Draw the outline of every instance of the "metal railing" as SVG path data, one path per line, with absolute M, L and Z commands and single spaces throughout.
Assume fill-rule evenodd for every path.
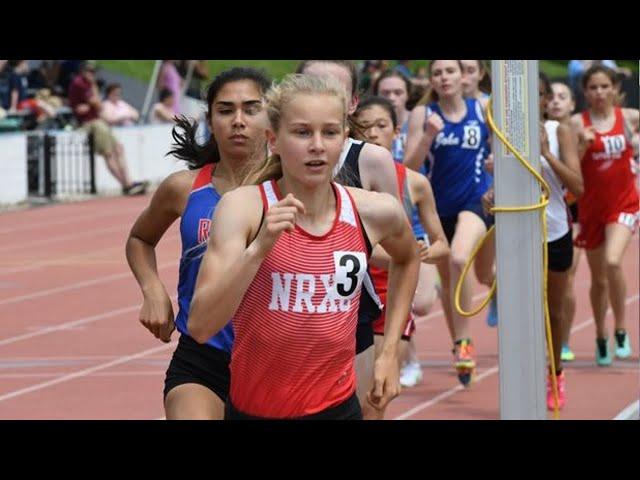
M 27 142 L 28 187 L 29 195 L 50 198 L 66 195 L 85 194 L 96 194 L 94 136 L 81 131 L 65 132 L 48 132 L 33 132 L 28 134 Z

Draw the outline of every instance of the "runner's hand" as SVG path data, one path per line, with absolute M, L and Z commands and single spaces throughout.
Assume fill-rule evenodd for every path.
M 286 197 L 270 207 L 265 216 L 263 224 L 254 242 L 259 252 L 264 256 L 271 250 L 284 231 L 293 231 L 296 223 L 297 215 L 305 212 L 304 204 L 290 193 Z
M 381 411 L 387 406 L 389 402 L 399 395 L 401 388 L 399 380 L 399 363 L 396 355 L 388 354 L 383 351 L 375 362 L 374 369 L 374 383 L 372 389 L 367 394 L 368 403 L 377 410 Z
M 442 118 L 436 113 L 432 113 L 426 120 L 426 126 L 425 130 L 426 134 L 432 138 L 435 138 L 438 133 L 444 129 L 444 122 Z
M 171 301 L 164 288 L 163 288 L 144 294 L 144 299 L 142 307 L 140 311 L 139 320 L 145 328 L 146 328 L 157 338 L 166 343 L 170 342 L 172 333 L 175 327 L 173 307 Z

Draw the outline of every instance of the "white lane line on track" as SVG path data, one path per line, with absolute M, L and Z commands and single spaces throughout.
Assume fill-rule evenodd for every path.
M 640 400 L 635 400 L 626 407 L 613 418 L 613 420 L 632 420 L 630 419 L 638 420 L 640 411 Z
M 48 327 L 38 331 L 6 338 L 0 340 L 0 346 L 2 346 L 28 339 L 63 330 L 69 330 L 75 327 L 119 315 L 132 312 L 140 309 L 141 305 L 139 302 L 138 304 L 109 311 L 72 321 Z M 177 297 L 175 296 L 170 297 L 172 301 L 176 301 Z
M 102 370 L 134 360 L 145 356 L 151 354 L 173 348 L 177 345 L 176 341 L 139 352 L 138 353 L 124 356 L 112 361 L 104 363 L 66 375 L 57 378 L 46 382 L 42 382 L 25 388 L 13 391 L 0 396 L 0 402 L 4 401 L 46 388 L 65 382 L 78 378 L 84 377 L 98 371 Z
M 38 291 L 33 293 L 7 298 L 0 300 L 0 306 L 17 303 L 24 301 L 51 295 L 81 288 L 83 288 L 125 278 L 133 278 L 133 274 L 129 271 L 120 273 L 84 281 L 70 284 L 50 289 Z M 165 263 L 158 266 L 158 270 L 178 265 L 180 263 L 175 261 L 173 262 Z

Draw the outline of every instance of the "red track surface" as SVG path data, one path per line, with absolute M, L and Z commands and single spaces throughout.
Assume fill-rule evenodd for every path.
M 132 222 L 148 201 L 148 197 L 100 199 L 79 203 L 52 206 L 0 214 L 0 419 L 151 419 L 163 417 L 162 393 L 165 370 L 176 343 L 162 344 L 144 329 L 137 320 L 142 296 L 124 258 L 124 244 Z M 499 384 L 497 349 L 497 330 L 486 327 L 482 312 L 473 328 L 478 358 L 478 377 L 471 389 L 463 390 L 459 385 L 451 364 L 450 344 L 439 302 L 426 322 L 418 325 L 417 344 L 425 378 L 421 385 L 404 391 L 389 407 L 387 418 L 430 419 L 499 419 Z M 634 355 L 627 361 L 615 361 L 611 368 L 598 368 L 594 362 L 594 328 L 588 296 L 589 279 L 586 261 L 582 258 L 577 277 L 578 306 L 571 343 L 578 359 L 566 366 L 568 403 L 561 415 L 563 419 L 611 419 L 637 398 L 640 387 L 638 307 L 639 275 L 638 238 L 636 234 L 626 254 L 624 269 L 628 284 L 627 319 Z M 180 246 L 177 222 L 160 243 L 157 254 L 160 273 L 170 294 L 175 294 Z M 609 332 L 613 330 L 613 319 L 608 315 Z

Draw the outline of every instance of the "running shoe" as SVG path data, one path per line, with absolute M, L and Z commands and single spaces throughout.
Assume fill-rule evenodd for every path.
M 566 385 L 564 371 L 556 376 L 558 395 L 558 408 L 561 409 L 565 406 L 566 402 Z M 553 389 L 553 384 L 551 374 L 549 374 L 547 378 L 547 407 L 549 411 L 555 411 L 555 401 Z
M 474 378 L 476 364 L 473 357 L 474 353 L 474 349 L 472 344 L 471 339 L 463 339 L 455 342 L 455 346 L 453 351 L 455 360 L 454 364 L 458 375 L 458 378 L 464 387 L 469 387 Z
M 400 384 L 404 387 L 413 387 L 420 383 L 421 383 L 423 376 L 420 364 L 417 362 L 411 362 L 404 365 L 401 370 L 400 375 Z
M 575 355 L 567 344 L 562 345 L 561 356 L 561 360 L 564 362 L 570 362 L 575 360 Z
M 608 366 L 612 364 L 612 359 L 611 354 L 608 347 L 608 338 L 596 338 L 596 361 L 597 365 L 602 366 Z
M 491 300 L 489 306 L 489 311 L 486 320 L 488 327 L 496 327 L 498 323 L 497 302 L 495 294 Z
M 621 329 L 615 331 L 615 344 L 616 342 L 615 355 L 616 357 L 622 359 L 629 358 L 632 352 L 628 332 L 627 334 L 626 330 Z
M 123 188 L 123 194 L 130 196 L 141 195 L 145 193 L 149 185 L 149 181 L 145 181 L 141 182 L 134 182 L 128 187 Z

